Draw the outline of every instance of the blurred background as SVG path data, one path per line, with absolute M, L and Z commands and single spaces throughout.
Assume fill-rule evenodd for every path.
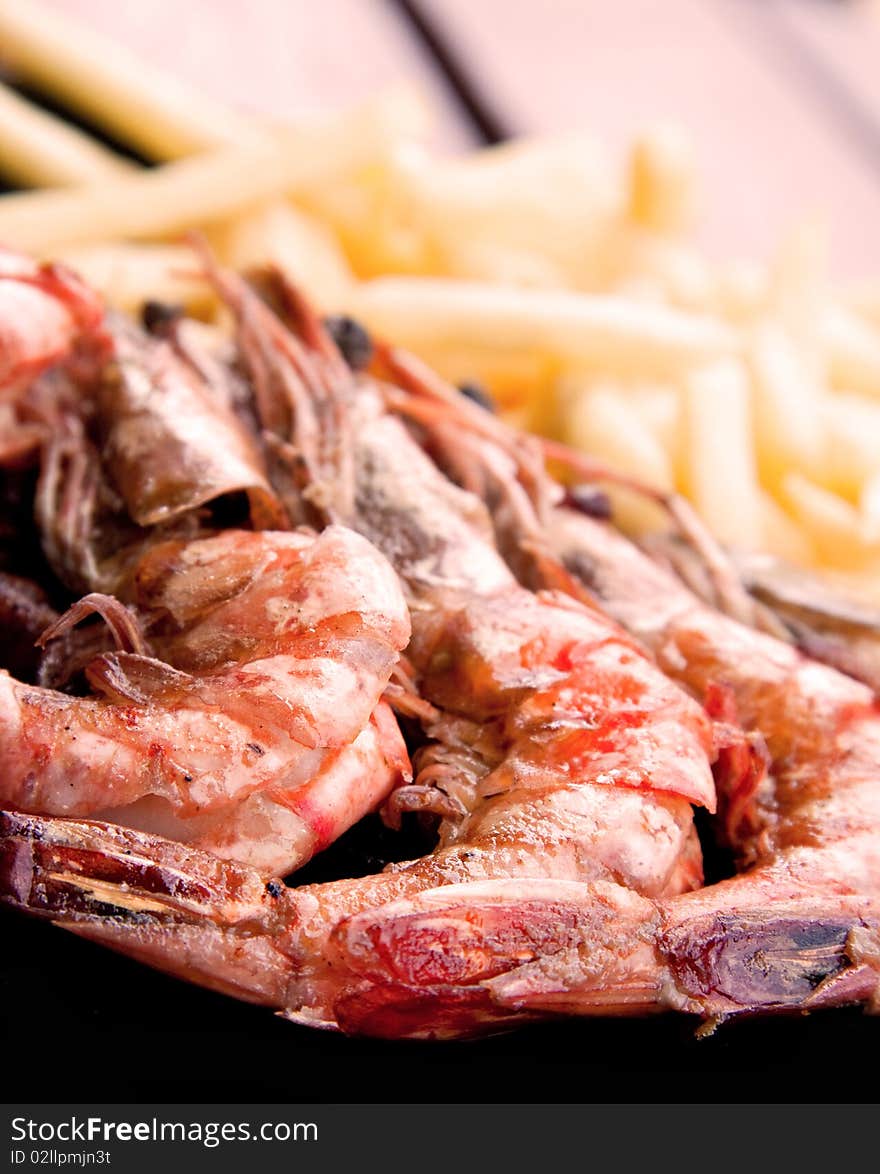
M 701 186 L 698 219 L 701 242 L 713 256 L 766 256 L 796 217 L 812 214 L 827 223 L 831 268 L 843 278 L 875 273 L 880 265 L 880 69 L 880 1 L 866 0 L 512 0 L 224 0 L 51 0 L 52 5 L 125 43 L 147 59 L 244 109 L 289 117 L 346 107 L 398 78 L 419 84 L 433 112 L 435 143 L 454 152 L 480 142 L 531 132 L 586 130 L 595 132 L 615 152 L 623 152 L 637 131 L 658 120 L 680 121 L 692 136 Z
M 300 283 L 326 312 L 344 312 L 413 351 L 452 384 L 479 382 L 509 422 L 601 458 L 623 475 L 688 496 L 718 538 L 733 548 L 824 571 L 880 604 L 880 72 L 880 0 L 244 0 L 0 0 L 0 72 L 19 91 L 0 86 L 0 180 L 39 190 L 0 197 L 0 241 L 69 263 L 115 307 L 139 314 L 145 300 L 164 300 L 213 321 L 218 309 L 204 283 L 191 278 L 182 233 L 198 227 L 222 262 L 244 272 L 271 261 Z M 608 487 L 617 521 L 634 533 L 664 521 L 619 487 Z M 155 166 L 141 169 L 67 124 L 78 119 L 89 132 L 96 126 L 127 154 Z

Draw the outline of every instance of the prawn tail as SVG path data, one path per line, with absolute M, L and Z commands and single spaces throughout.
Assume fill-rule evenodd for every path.
M 647 900 L 620 886 L 603 882 L 498 880 L 446 886 L 342 920 L 330 938 L 331 957 L 340 983 L 332 1014 L 343 1031 L 392 1038 L 456 1038 L 492 1033 L 526 1021 L 559 1017 L 642 1015 L 675 1009 L 703 1020 L 702 1035 L 727 1018 L 750 1013 L 806 1012 L 825 1007 L 861 1004 L 869 1011 L 880 1012 L 880 919 L 860 902 L 838 898 L 833 914 L 813 900 L 794 899 L 751 911 L 695 913 L 681 897 L 665 904 Z
M 657 917 L 654 904 L 615 884 L 544 880 L 503 879 L 444 886 L 358 914 L 338 923 L 329 941 L 330 958 L 342 981 L 332 1009 L 336 1021 L 345 1032 L 390 1038 L 456 1038 L 483 1035 L 525 1022 L 575 1013 L 601 1015 L 640 1013 L 660 1006 L 660 978 L 651 944 Z
M 658 951 L 670 976 L 666 994 L 670 1005 L 701 1015 L 711 1027 L 729 1017 L 761 1013 L 802 1013 L 826 1007 L 861 1005 L 869 1012 L 880 1013 L 880 911 L 875 902 L 867 907 L 864 900 L 838 896 L 831 902 L 808 898 L 789 898 L 761 905 L 674 917 L 659 934 Z
M 269 880 L 247 868 L 155 836 L 100 822 L 47 818 L 3 810 L 0 814 L 0 902 L 24 912 L 48 919 L 79 936 L 93 940 L 169 974 L 245 1000 L 277 1007 L 284 1006 L 290 966 L 272 942 L 287 890 L 280 881 Z

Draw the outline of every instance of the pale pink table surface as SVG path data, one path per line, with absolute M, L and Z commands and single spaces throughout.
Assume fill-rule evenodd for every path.
M 421 0 L 421 7 L 449 41 L 487 103 L 513 132 L 592 129 L 620 153 L 637 130 L 658 119 L 675 119 L 690 128 L 702 175 L 702 237 L 707 248 L 717 256 L 768 255 L 796 216 L 813 213 L 828 223 L 833 267 L 844 276 L 880 274 L 880 5 L 874 0 L 614 0 Z M 444 149 L 460 150 L 474 140 L 474 132 L 418 38 L 390 0 L 50 0 L 209 91 L 244 108 L 291 116 L 340 107 L 365 97 L 393 79 L 410 79 L 420 83 L 436 116 L 435 142 Z

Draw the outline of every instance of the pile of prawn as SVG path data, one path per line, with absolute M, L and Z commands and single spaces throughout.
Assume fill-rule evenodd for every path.
M 613 476 L 585 458 L 516 431 L 390 344 L 366 339 L 348 356 L 296 287 L 270 269 L 251 282 L 223 270 L 197 245 L 201 266 L 233 323 L 225 334 L 152 306 L 144 328 L 114 316 L 67 270 L 0 253 L 0 472 L 5 511 L 0 538 L 0 844 L 0 895 L 5 903 L 198 984 L 270 1007 L 300 1024 L 389 1038 L 461 1038 L 556 1016 L 686 1012 L 708 1029 L 733 1016 L 859 1004 L 880 1011 L 880 713 L 876 702 L 877 624 L 866 616 L 835 632 L 753 591 L 680 500 L 662 498 L 678 539 L 641 548 L 606 521 L 601 491 L 570 483 Z M 296 872 L 366 816 L 400 834 L 417 826 L 427 850 L 369 875 L 298 884 Z M 731 875 L 706 885 L 695 809 L 723 852 Z

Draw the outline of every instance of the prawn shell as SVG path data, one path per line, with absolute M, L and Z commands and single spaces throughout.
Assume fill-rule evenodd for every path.
M 285 513 L 270 486 L 264 463 L 254 441 L 228 404 L 195 370 L 178 358 L 168 342 L 154 339 L 113 319 L 114 361 L 105 368 L 97 396 L 98 421 L 103 433 L 103 461 L 121 495 L 131 518 L 140 526 L 154 526 L 227 495 L 240 492 L 247 494 L 253 524 L 260 529 L 286 529 Z

